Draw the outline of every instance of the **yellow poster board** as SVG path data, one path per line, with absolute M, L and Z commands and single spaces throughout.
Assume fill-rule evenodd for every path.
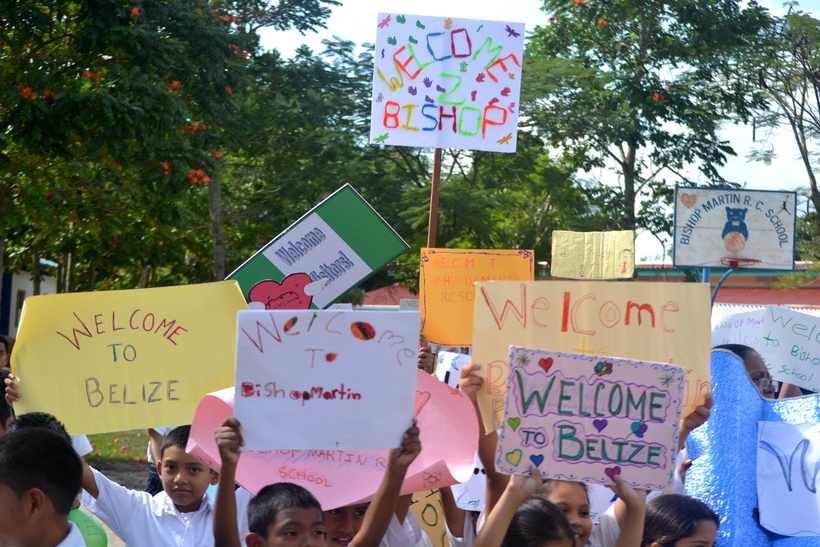
M 683 416 L 702 403 L 706 394 L 711 391 L 710 379 L 711 311 L 709 285 L 699 283 L 663 283 L 568 281 L 478 283 L 476 290 L 473 362 L 482 365 L 478 375 L 484 378 L 483 388 L 478 394 L 478 403 L 486 430 L 497 430 L 503 415 L 509 366 L 509 346 L 514 345 L 556 351 L 669 363 L 690 370 L 686 375 Z
M 421 248 L 419 303 L 422 334 L 428 341 L 445 346 L 472 346 L 473 307 L 476 294 L 474 283 L 482 281 L 508 280 L 531 281 L 534 275 L 534 255 L 532 250 L 494 250 Z
M 51 413 L 63 422 L 70 434 L 89 434 L 152 427 L 166 427 L 190 423 L 201 397 L 208 393 L 233 385 L 236 344 L 236 311 L 248 308 L 236 281 L 223 282 L 173 287 L 35 296 L 25 300 L 19 332 L 12 359 L 12 368 L 17 376 L 22 398 L 14 407 L 18 414 L 36 410 Z
M 410 509 L 417 521 L 423 533 L 428 535 L 434 547 L 448 547 L 449 543 L 447 535 L 444 512 L 439 489 L 435 489 L 417 492 L 413 494 Z
M 582 232 L 563 231 L 555 230 L 552 235 L 552 257 L 550 267 L 551 275 L 555 277 L 578 279 L 604 279 L 631 278 L 634 273 L 634 231 Z

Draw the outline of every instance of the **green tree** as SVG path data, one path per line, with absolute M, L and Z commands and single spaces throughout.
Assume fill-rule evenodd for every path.
M 322 27 L 334 0 L 235 3 L 206 0 L 136 0 L 130 5 L 91 0 L 76 2 L 0 0 L 0 174 L 0 257 L 10 256 L 9 268 L 39 272 L 38 256 L 54 258 L 60 263 L 58 275 L 61 290 L 143 286 L 224 278 L 224 242 L 219 183 L 226 156 L 243 136 L 232 131 L 239 112 L 235 103 L 243 94 L 246 68 L 258 51 L 257 29 L 263 25 L 307 31 Z
M 52 253 L 64 254 L 71 245 L 86 243 L 73 251 L 72 270 L 80 263 L 96 273 L 98 260 L 84 259 L 83 253 L 95 254 L 107 248 L 94 239 L 105 233 L 118 240 L 126 230 L 139 240 L 147 230 L 165 224 L 184 225 L 174 200 L 190 191 L 192 182 L 204 182 L 216 162 L 212 152 L 221 132 L 215 122 L 232 112 L 232 90 L 240 84 L 244 58 L 235 54 L 242 49 L 237 36 L 235 17 L 219 12 L 211 3 L 183 0 L 172 2 L 144 0 L 127 5 L 90 0 L 82 2 L 0 2 L 0 79 L 5 89 L 0 101 L 0 172 L 3 195 L 2 225 L 16 228 L 14 245 L 39 249 L 41 240 Z M 58 198 L 57 214 L 45 215 L 31 199 L 39 195 Z M 140 247 L 131 259 L 144 264 Z M 40 271 L 35 260 L 30 269 Z M 79 232 L 94 238 L 78 238 Z M 114 252 L 110 261 L 121 258 Z
M 745 121 L 763 99 L 751 93 L 746 82 L 734 76 L 735 53 L 765 28 L 769 18 L 766 10 L 754 4 L 745 8 L 736 0 L 611 0 L 604 2 L 581 0 L 545 1 L 543 10 L 550 15 L 548 25 L 536 28 L 528 47 L 522 98 L 522 115 L 554 146 L 560 148 L 567 161 L 582 168 L 607 167 L 615 173 L 619 185 L 611 187 L 608 210 L 621 229 L 645 228 L 654 233 L 670 232 L 671 219 L 663 206 L 671 197 L 670 179 L 690 184 L 684 170 L 696 163 L 709 182 L 725 184 L 718 169 L 734 151 L 719 135 L 720 124 L 733 116 Z
M 226 183 L 226 214 L 230 245 L 229 266 L 235 267 L 311 208 L 346 182 L 351 183 L 386 220 L 406 237 L 410 231 L 403 226 L 399 215 L 402 196 L 408 188 L 421 187 L 429 177 L 429 167 L 421 151 L 416 149 L 372 146 L 367 143 L 372 69 L 372 52 L 355 55 L 353 42 L 336 39 L 325 43 L 325 50 L 317 54 L 307 48 L 300 48 L 292 59 L 284 59 L 275 51 L 255 58 L 249 69 L 249 87 L 238 103 L 243 116 L 236 118 L 234 130 L 244 138 L 227 160 L 224 179 Z
M 572 176 L 573 166 L 550 157 L 543 139 L 528 131 L 520 131 L 517 150 L 512 154 L 458 150 L 445 150 L 438 213 L 437 246 L 456 248 L 489 248 L 534 249 L 537 261 L 551 261 L 551 237 L 554 230 L 586 231 L 615 229 L 615 224 L 595 202 L 593 193 Z M 428 220 L 430 193 L 429 186 L 406 191 L 402 216 L 411 229 L 412 250 L 399 260 L 399 271 L 402 282 L 417 289 L 419 248 L 427 245 L 425 229 Z
M 815 147 L 820 141 L 820 46 L 820 21 L 801 11 L 790 11 L 786 16 L 775 20 L 771 32 L 766 34 L 760 44 L 751 52 L 747 63 L 740 72 L 753 84 L 758 85 L 776 109 L 757 118 L 755 122 L 764 128 L 773 129 L 785 125 L 791 130 L 800 157 L 806 171 L 809 191 L 807 196 L 815 211 L 820 210 L 820 191 L 817 180 L 818 154 Z M 757 150 L 751 158 L 770 161 L 775 153 L 770 150 Z M 816 222 L 816 215 L 811 216 Z

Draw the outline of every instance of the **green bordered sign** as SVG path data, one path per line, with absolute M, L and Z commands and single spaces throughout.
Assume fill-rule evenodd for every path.
M 355 189 L 346 183 L 271 241 L 227 277 L 238 282 L 251 308 L 278 309 L 293 309 L 326 308 L 352 288 L 407 250 L 409 246 L 364 199 Z

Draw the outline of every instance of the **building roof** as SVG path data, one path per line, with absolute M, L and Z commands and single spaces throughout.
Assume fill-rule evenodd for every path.
M 418 295 L 412 293 L 406 287 L 397 283 L 392 285 L 369 291 L 365 294 L 365 298 L 363 304 L 366 306 L 400 306 L 400 299 L 418 299 Z
M 721 287 L 717 294 L 716 303 L 739 304 L 752 304 L 764 306 L 769 304 L 795 306 L 820 306 L 820 288 L 781 289 L 745 287 L 741 288 L 729 287 Z

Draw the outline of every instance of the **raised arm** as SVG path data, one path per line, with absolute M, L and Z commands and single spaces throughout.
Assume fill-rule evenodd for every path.
M 439 489 L 442 506 L 447 528 L 454 538 L 464 538 L 464 522 L 467 512 L 466 510 L 459 508 L 457 504 L 451 488 L 448 486 Z
M 704 404 L 698 407 L 691 413 L 681 420 L 680 425 L 680 432 L 678 442 L 678 450 L 681 451 L 684 447 L 689 434 L 695 429 L 703 425 L 708 419 L 710 415 L 713 402 L 712 395 L 706 394 Z
M 219 482 L 214 504 L 213 530 L 215 543 L 215 547 L 241 547 L 241 542 L 236 515 L 237 509 L 235 490 L 235 477 L 242 444 L 241 425 L 235 417 L 228 417 L 215 431 L 215 439 L 219 450 L 221 461 L 221 469 L 219 475 Z
M 475 374 L 482 367 L 477 364 L 469 364 L 460 370 L 459 387 L 473 401 L 479 426 L 479 433 L 478 456 L 485 470 L 486 476 L 485 513 L 489 513 L 498 501 L 505 490 L 510 479 L 510 476 L 498 472 L 495 467 L 495 458 L 498 441 L 498 435 L 496 431 L 486 432 L 477 407 L 476 393 L 483 387 L 483 379 Z
M 619 474 L 612 477 L 615 484 L 612 489 L 618 496 L 615 505 L 615 512 L 620 530 L 617 542 L 614 547 L 640 547 L 642 541 L 646 507 L 646 491 L 629 487 L 623 481 Z
M 543 482 L 540 473 L 535 465 L 530 465 L 530 475 L 514 475 L 509 481 L 497 503 L 489 513 L 485 524 L 478 536 L 475 543 L 475 547 L 500 547 L 516 511 L 523 501 L 527 499 Z
M 350 547 L 378 547 L 389 526 L 397 506 L 402 484 L 408 468 L 421 451 L 421 443 L 419 437 L 419 430 L 414 421 L 414 425 L 405 430 L 400 448 L 390 450 L 385 474 L 377 491 L 366 513 L 360 529 L 351 542 Z

